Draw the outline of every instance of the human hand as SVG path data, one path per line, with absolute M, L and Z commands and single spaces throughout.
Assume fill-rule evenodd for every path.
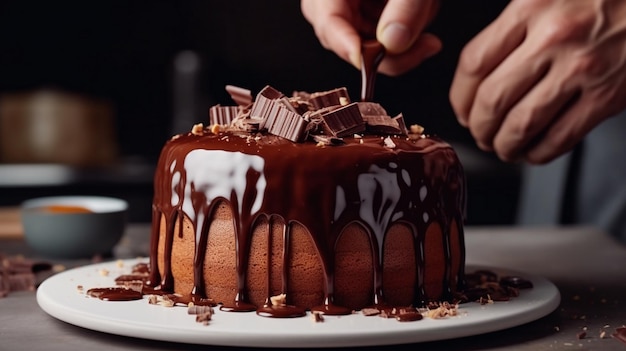
M 474 38 L 463 50 L 450 91 L 450 100 L 460 123 L 468 128 L 481 149 L 495 152 L 504 161 L 525 160 L 531 163 L 545 163 L 570 150 L 595 126 L 626 108 L 626 0 L 513 0 L 496 20 Z
M 422 31 L 435 15 L 439 7 L 437 0 L 389 0 L 388 2 L 376 0 L 301 0 L 301 7 L 304 17 L 311 23 L 319 40 L 322 45 L 356 67 L 360 69 L 361 40 L 376 38 L 385 46 L 386 54 L 379 67 L 379 72 L 385 74 L 393 76 L 402 74 L 415 67 L 424 60 L 440 51 L 442 42 L 434 35 Z

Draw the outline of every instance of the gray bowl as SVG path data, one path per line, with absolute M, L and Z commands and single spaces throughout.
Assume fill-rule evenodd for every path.
M 25 201 L 21 208 L 21 219 L 24 230 L 24 235 L 27 242 L 31 247 L 41 254 L 52 257 L 65 258 L 88 258 L 97 255 L 107 255 L 111 253 L 114 246 L 118 243 L 124 232 L 127 219 L 128 203 L 120 199 L 107 197 L 87 196 L 59 196 L 33 199 Z

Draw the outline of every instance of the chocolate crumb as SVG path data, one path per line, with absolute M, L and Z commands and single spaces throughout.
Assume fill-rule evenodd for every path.
M 365 316 L 373 316 L 381 314 L 381 312 L 379 309 L 375 308 L 363 308 L 361 311 L 361 313 Z

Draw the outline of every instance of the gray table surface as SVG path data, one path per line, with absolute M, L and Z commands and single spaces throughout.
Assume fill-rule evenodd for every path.
M 560 306 L 552 313 L 536 321 L 509 329 L 476 336 L 404 346 L 408 349 L 435 350 L 626 350 L 626 345 L 610 336 L 616 327 L 626 324 L 626 247 L 621 246 L 604 233 L 593 228 L 545 228 L 471 227 L 466 229 L 467 263 L 512 269 L 547 278 L 559 288 L 562 300 Z M 36 301 L 35 292 L 15 292 L 0 300 L 0 350 L 90 350 L 192 350 L 237 349 L 231 348 L 160 342 L 107 334 L 74 326 L 53 318 L 40 309 Z M 116 258 L 130 258 L 148 254 L 149 225 L 130 225 L 115 253 Z M 0 240 L 0 252 L 37 257 L 21 239 Z M 58 261 L 67 267 L 89 263 L 89 261 Z M 395 346 L 362 348 L 376 350 L 399 349 Z M 585 328 L 588 336 L 580 340 L 578 335 Z M 607 332 L 605 338 L 599 337 L 602 330 Z

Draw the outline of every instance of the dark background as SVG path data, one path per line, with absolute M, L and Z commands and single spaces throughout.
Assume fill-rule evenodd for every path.
M 0 4 L 0 94 L 52 88 L 110 101 L 115 111 L 115 122 L 121 160 L 140 160 L 153 165 L 164 142 L 175 131 L 172 126 L 176 108 L 174 98 L 176 94 L 174 60 L 179 53 L 190 50 L 200 57 L 200 68 L 192 98 L 194 122 L 207 122 L 207 108 L 214 103 L 232 104 L 223 87 L 228 83 L 251 89 L 255 93 L 268 83 L 287 94 L 294 90 L 320 91 L 345 85 L 356 101 L 360 92 L 360 74 L 354 68 L 320 46 L 310 26 L 301 15 L 299 0 L 256 1 L 252 0 L 225 0 L 221 1 L 90 1 L 77 2 L 57 1 L 5 1 Z M 457 124 L 448 100 L 448 91 L 461 48 L 505 7 L 506 1 L 442 1 L 439 14 L 429 30 L 440 36 L 444 44 L 443 51 L 407 75 L 395 78 L 378 76 L 376 98 L 392 115 L 402 111 L 408 123 L 420 123 L 430 134 L 436 134 L 456 145 L 467 171 L 469 188 L 468 219 L 469 224 L 499 224 L 513 221 L 519 181 L 517 165 L 500 164 L 493 156 L 477 150 L 468 132 Z M 3 205 L 22 200 L 14 189 L 0 189 L 4 194 Z M 130 181 L 143 198 L 151 198 L 149 179 L 140 187 L 137 180 Z M 99 184 L 99 190 L 111 192 L 114 187 Z M 146 210 L 134 219 L 149 220 Z M 95 192 L 86 185 L 82 192 Z

